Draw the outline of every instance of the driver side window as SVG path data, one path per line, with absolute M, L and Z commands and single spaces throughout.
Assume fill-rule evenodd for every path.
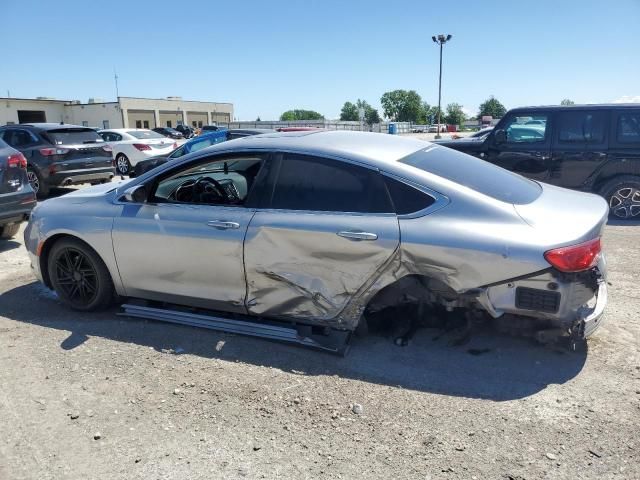
M 546 137 L 548 118 L 546 114 L 533 113 L 529 114 L 519 114 L 510 118 L 504 128 L 507 138 L 507 143 L 514 143 L 518 144 L 525 143 L 535 143 L 544 142 Z
M 208 205 L 244 206 L 264 162 L 262 156 L 253 154 L 249 155 L 238 155 L 231 157 L 202 159 L 196 163 L 190 163 L 168 173 L 157 182 L 151 196 L 151 201 L 158 203 L 174 203 Z

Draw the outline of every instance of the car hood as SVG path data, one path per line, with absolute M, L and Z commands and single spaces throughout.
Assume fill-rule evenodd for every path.
M 522 205 L 513 205 L 516 211 L 523 221 L 535 229 L 537 238 L 550 248 L 580 243 L 600 236 L 608 217 L 609 210 L 607 202 L 601 197 L 597 195 L 570 190 L 542 183 L 542 192 L 538 199 L 531 203 Z
M 97 185 L 85 188 L 79 189 L 59 197 L 51 198 L 42 203 L 54 203 L 58 204 L 63 203 L 70 203 L 74 204 L 83 203 L 106 195 L 110 192 L 122 187 L 129 183 L 132 180 L 128 179 L 126 180 L 121 180 Z
M 481 139 L 471 138 L 462 138 L 454 140 L 453 139 L 437 140 L 433 140 L 432 143 L 450 148 L 464 152 L 469 151 L 479 150 L 482 146 L 487 137 Z

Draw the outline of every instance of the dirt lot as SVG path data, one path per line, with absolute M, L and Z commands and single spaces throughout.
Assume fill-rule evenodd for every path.
M 261 340 L 119 317 L 116 309 L 98 314 L 77 314 L 62 307 L 54 295 L 33 280 L 21 238 L 0 244 L 0 479 L 77 479 L 352 478 L 437 479 L 640 478 L 640 291 L 640 225 L 608 226 L 606 234 L 611 286 L 607 321 L 588 344 L 588 353 L 571 353 L 489 333 L 478 333 L 465 347 L 450 347 L 446 336 L 435 341 L 436 331 L 421 330 L 407 348 L 394 347 L 388 339 L 374 336 L 355 341 L 347 359 Z M 487 350 L 482 356 L 469 354 L 470 349 Z

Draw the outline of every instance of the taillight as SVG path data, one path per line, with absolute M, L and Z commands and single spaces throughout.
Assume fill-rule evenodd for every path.
M 140 151 L 151 150 L 151 148 L 149 145 L 143 144 L 133 144 L 133 147 Z
M 23 154 L 19 152 L 20 153 L 13 154 L 8 157 L 8 167 L 27 169 L 27 161 Z
M 107 145 L 103 145 L 105 146 L 102 146 L 102 148 L 105 152 L 112 153 L 113 150 L 111 146 Z
M 39 151 L 41 155 L 45 156 L 62 155 L 66 154 L 70 151 L 68 149 L 60 148 L 41 148 Z
M 595 266 L 598 262 L 601 251 L 601 244 L 600 237 L 586 242 L 575 245 L 557 248 L 545 252 L 544 257 L 554 267 L 563 272 L 577 272 L 587 270 Z

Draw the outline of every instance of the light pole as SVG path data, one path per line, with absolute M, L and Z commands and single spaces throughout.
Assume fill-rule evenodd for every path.
M 441 138 L 440 132 L 441 118 L 441 93 L 442 71 L 442 57 L 443 45 L 453 37 L 449 34 L 445 35 L 441 34 L 437 36 L 432 36 L 432 41 L 440 45 L 440 57 L 439 80 L 439 85 L 438 108 L 438 118 L 436 140 Z

